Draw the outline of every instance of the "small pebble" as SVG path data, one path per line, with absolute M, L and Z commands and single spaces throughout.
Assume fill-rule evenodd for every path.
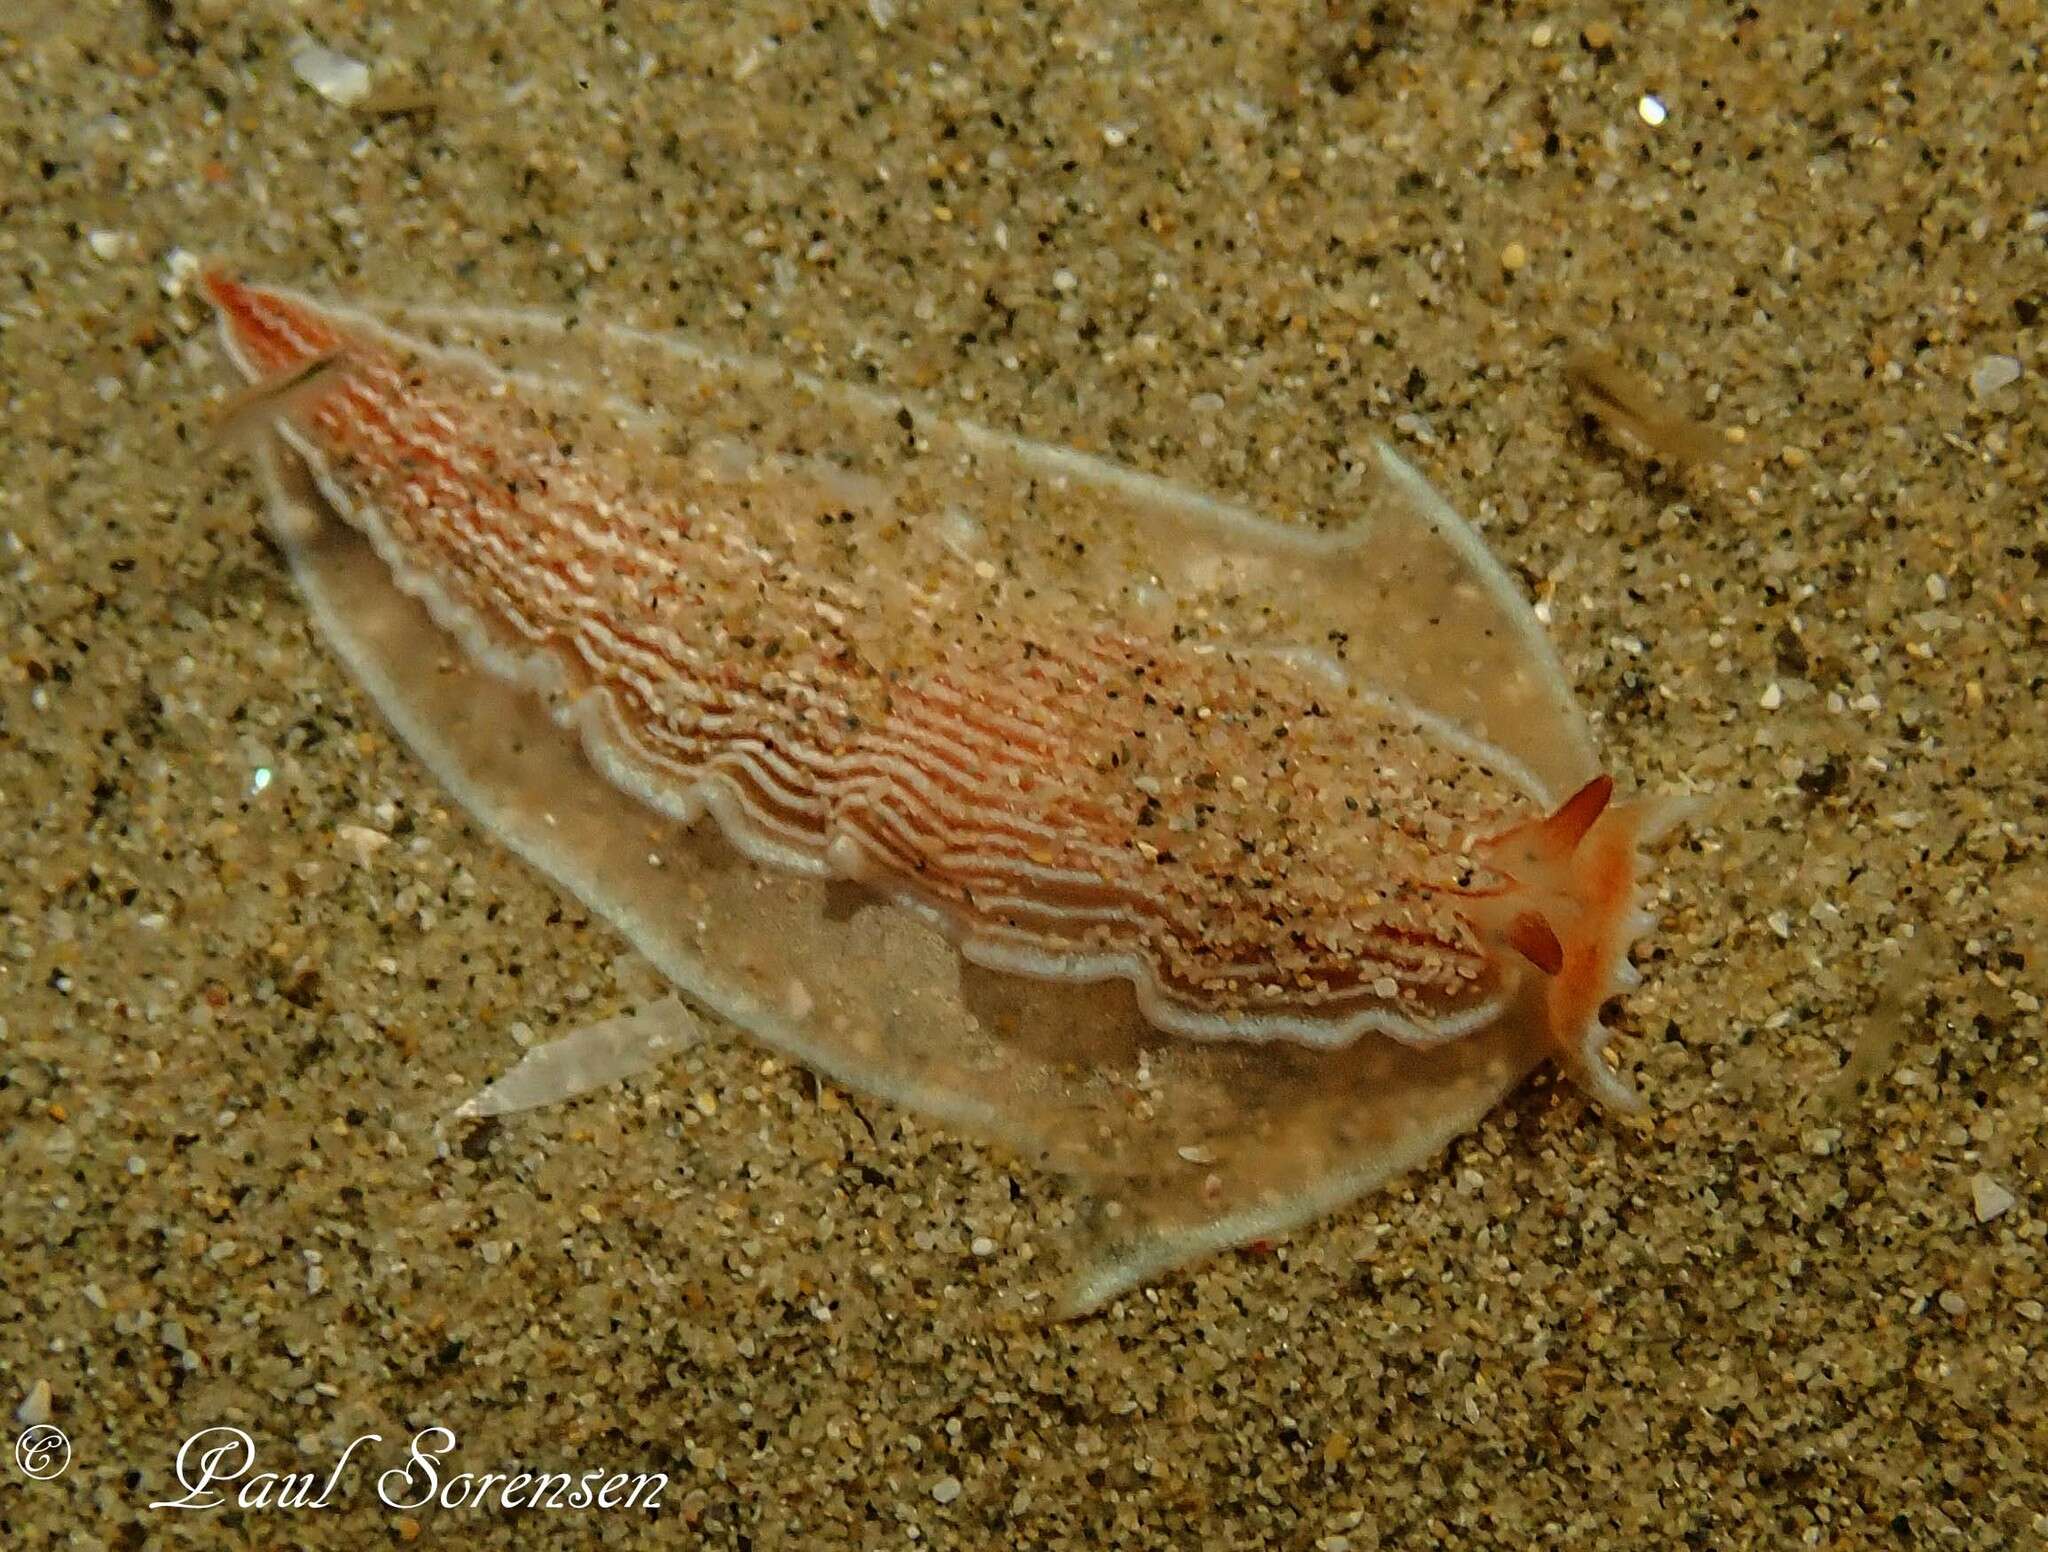
M 1525 245 L 1519 241 L 1511 241 L 1502 248 L 1499 261 L 1502 269 L 1510 274 L 1523 268 L 1528 262 L 1529 254 Z
M 1659 97 L 1653 94 L 1644 94 L 1639 100 L 1637 107 L 1639 116 L 1646 125 L 1654 128 L 1662 125 L 1668 117 L 1668 110 Z
M 971 1253 L 977 1257 L 986 1257 L 992 1255 L 997 1248 L 996 1242 L 988 1236 L 976 1236 L 970 1244 Z
M 1942 1292 L 1937 1301 L 1942 1310 L 1952 1316 L 1962 1316 L 1968 1311 L 1968 1304 L 1962 1295 L 1951 1288 Z
M 125 233 L 100 228 L 87 232 L 86 240 L 88 247 L 100 260 L 110 262 L 121 257 L 128 247 L 128 239 Z
M 1990 1222 L 2010 1210 L 2016 1203 L 2015 1194 L 1989 1175 L 1980 1173 L 1972 1180 L 1971 1189 L 1974 1211 L 1979 1222 Z
M 47 1379 L 37 1379 L 15 1411 L 16 1422 L 25 1427 L 30 1427 L 48 1422 L 51 1415 L 52 1389 Z
M 199 259 L 183 247 L 174 247 L 164 256 L 165 271 L 160 281 L 160 287 L 166 296 L 176 298 L 184 295 L 187 285 L 198 275 L 201 265 Z
M 1973 369 L 1970 376 L 1970 385 L 1974 395 L 1979 399 L 1987 398 L 2018 380 L 2022 373 L 2021 363 L 2013 356 L 1993 354 L 1982 358 Z
M 380 831 L 355 824 L 344 824 L 336 827 L 335 840 L 353 852 L 360 863 L 366 863 L 370 856 L 389 843 L 390 837 Z
M 949 1475 L 940 1479 L 932 1486 L 931 1493 L 935 1501 L 942 1505 L 949 1505 L 959 1498 L 963 1490 L 962 1484 L 956 1477 Z

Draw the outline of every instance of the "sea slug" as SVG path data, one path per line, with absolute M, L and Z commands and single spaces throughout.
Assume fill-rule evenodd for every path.
M 545 314 L 328 304 L 213 269 L 202 280 L 247 388 L 233 417 L 268 421 L 276 530 L 331 639 L 423 757 L 480 819 L 620 926 L 686 993 L 831 1075 L 995 1133 L 1095 1182 L 1116 1221 L 1090 1300 L 1193 1251 L 1271 1231 L 1427 1156 L 1546 1053 L 1607 1103 L 1635 1102 L 1604 1050 L 1601 1002 L 1630 983 L 1640 849 L 1676 812 L 1668 801 L 1616 799 L 1541 631 L 1472 532 L 1392 452 L 1377 448 L 1357 477 L 1364 519 L 1335 537 L 1276 522 L 1078 454 L 931 417 L 913 405 L 657 335 Z M 1288 1090 L 1337 1083 L 1320 1103 L 1285 1105 Z

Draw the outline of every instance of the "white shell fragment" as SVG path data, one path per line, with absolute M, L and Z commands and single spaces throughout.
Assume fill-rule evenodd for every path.
M 291 57 L 293 71 L 300 80 L 330 102 L 346 107 L 361 101 L 368 95 L 371 85 L 371 70 L 363 62 L 316 43 L 301 46 Z
M 16 1410 L 15 1417 L 18 1424 L 28 1427 L 49 1423 L 52 1407 L 52 1387 L 47 1379 L 39 1378 L 33 1384 Z
M 640 1010 L 588 1025 L 534 1048 L 515 1067 L 462 1104 L 454 1114 L 460 1119 L 491 1117 L 549 1105 L 647 1072 L 702 1037 L 702 1028 L 694 1014 L 677 998 L 664 998 Z
M 1975 397 L 1982 400 L 2013 384 L 2023 374 L 2020 362 L 2010 355 L 1994 354 L 1986 356 L 1977 362 L 1970 375 L 1970 386 Z
M 2010 1210 L 2017 1203 L 2014 1193 L 1988 1174 L 1979 1173 L 1972 1181 L 1971 1188 L 1974 1213 L 1979 1222 L 1990 1222 Z

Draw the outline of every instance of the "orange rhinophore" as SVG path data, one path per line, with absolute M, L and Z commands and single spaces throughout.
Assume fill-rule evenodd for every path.
M 1357 472 L 1368 511 L 1350 531 L 1327 537 L 1068 451 L 933 417 L 909 403 L 597 320 L 484 309 L 332 306 L 207 270 L 203 283 L 277 446 L 266 451 L 285 547 L 329 635 L 421 755 L 484 823 L 615 922 L 686 994 L 833 1076 L 999 1135 L 1086 1177 L 1128 1212 L 1076 1299 L 1088 1303 L 1175 1259 L 1275 1231 L 1428 1156 L 1548 1052 L 1606 1100 L 1633 1097 L 1602 1054 L 1601 1003 L 1629 980 L 1640 846 L 1671 816 L 1663 805 L 1615 801 L 1548 643 L 1479 540 L 1413 471 L 1384 448 Z

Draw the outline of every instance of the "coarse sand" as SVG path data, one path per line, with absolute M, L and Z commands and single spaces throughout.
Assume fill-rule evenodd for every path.
M 0 27 L 0 803 L 0 1391 L 7 1437 L 60 1428 L 71 1455 L 0 1458 L 0 1543 L 11 1547 L 700 1545 L 724 1548 L 2012 1548 L 2048 1544 L 2048 1137 L 2043 1115 L 2044 672 L 2048 98 L 2039 7 L 1097 3 L 424 4 L 86 0 L 12 8 Z M 1648 1120 L 1609 1117 L 1545 1069 L 1435 1163 L 1277 1242 L 1176 1271 L 1076 1322 L 1046 1318 L 1047 1249 L 1076 1209 L 1064 1183 L 926 1120 L 819 1082 L 721 1025 L 659 1072 L 553 1109 L 473 1121 L 449 1113 L 538 1041 L 662 995 L 616 934 L 475 828 L 406 752 L 322 642 L 261 529 L 259 486 L 206 432 L 230 387 L 189 262 L 205 255 L 309 292 L 568 309 L 691 333 L 1230 494 L 1287 521 L 1342 522 L 1338 475 L 1384 434 L 1466 513 L 1537 604 L 1624 784 L 1715 796 L 1658 860 L 1641 985 L 1613 1013 Z M 423 1504 L 407 1441 L 439 1427 L 440 1472 L 667 1473 L 659 1510 Z M 1719 465 L 1666 462 L 1571 393 L 1567 363 L 1594 350 L 1727 442 Z M 263 1471 L 336 1476 L 325 1510 L 234 1505 Z M 227 1503 L 188 1489 L 211 1446 Z

